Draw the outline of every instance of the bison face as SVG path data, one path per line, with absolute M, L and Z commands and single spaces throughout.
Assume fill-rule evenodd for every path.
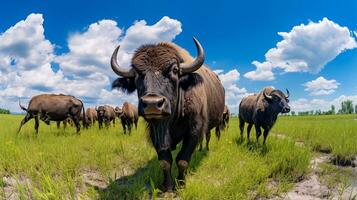
M 288 96 L 289 98 L 289 92 L 287 89 L 287 95 L 285 95 L 282 91 L 278 90 L 273 90 L 269 95 L 264 93 L 263 93 L 265 98 L 268 102 L 271 107 L 272 105 L 273 110 L 278 111 L 276 112 L 286 113 L 290 112 L 290 106 L 288 105 L 289 101 Z
M 100 106 L 97 108 L 96 109 L 98 117 L 99 118 L 103 118 L 105 113 L 105 107 L 104 106 Z
M 173 46 L 166 43 L 160 43 L 156 45 L 145 45 L 137 50 L 132 59 L 132 68 L 129 70 L 124 69 L 118 65 L 116 58 L 119 47 L 113 52 L 111 63 L 113 71 L 123 77 L 116 80 L 112 83 L 113 88 L 119 88 L 129 93 L 131 93 L 137 89 L 137 93 L 139 102 L 139 115 L 143 116 L 148 121 L 162 120 L 170 118 L 176 111 L 179 101 L 179 92 L 180 82 L 184 80 L 187 82 L 188 76 L 201 67 L 204 61 L 204 52 L 199 42 L 194 38 L 198 54 L 197 58 L 191 63 L 182 63 L 183 61 L 178 51 Z
M 123 111 L 120 107 L 116 107 L 114 110 L 115 113 L 117 117 L 121 117 L 123 115 Z

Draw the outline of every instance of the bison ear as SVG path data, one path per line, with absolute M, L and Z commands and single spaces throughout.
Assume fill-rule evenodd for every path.
M 179 84 L 182 89 L 186 91 L 196 86 L 197 85 L 201 84 L 203 82 L 203 78 L 197 73 L 190 73 L 186 74 L 181 77 L 180 76 L 180 80 Z
M 124 78 L 117 78 L 117 79 L 113 81 L 112 85 L 112 89 L 119 89 L 124 92 L 130 94 L 136 90 L 135 79 L 133 78 L 128 78 L 122 77 Z

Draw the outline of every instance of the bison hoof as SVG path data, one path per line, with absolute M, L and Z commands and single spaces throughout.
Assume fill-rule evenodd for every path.
M 183 170 L 187 169 L 188 165 L 188 162 L 184 160 L 179 160 L 177 164 L 179 168 Z
M 165 160 L 160 160 L 159 163 L 162 169 L 165 170 L 170 170 L 170 165 L 171 167 L 170 163 Z

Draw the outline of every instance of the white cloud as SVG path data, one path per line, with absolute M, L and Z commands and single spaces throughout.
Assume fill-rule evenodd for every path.
M 143 20 L 135 22 L 126 32 L 122 29 L 118 27 L 117 22 L 110 20 L 101 20 L 95 23 L 89 25 L 85 31 L 71 34 L 68 39 L 68 44 L 69 52 L 59 55 L 54 55 L 54 49 L 55 45 L 45 38 L 43 24 L 44 20 L 42 14 L 30 14 L 26 19 L 19 22 L 15 25 L 4 32 L 0 34 L 0 107 L 4 107 L 16 112 L 20 111 L 17 102 L 20 96 L 23 100 L 23 104 L 26 104 L 30 97 L 42 93 L 63 93 L 73 95 L 85 100 L 87 106 L 102 104 L 121 105 L 125 100 L 136 103 L 135 95 L 126 95 L 119 91 L 111 91 L 111 80 L 117 77 L 112 71 L 110 67 L 110 58 L 113 50 L 119 44 L 123 45 L 118 57 L 120 64 L 129 65 L 134 50 L 141 45 L 147 43 L 156 43 L 162 41 L 172 41 L 177 35 L 181 33 L 181 22 L 164 16 L 160 21 L 150 26 Z M 53 61 L 59 64 L 59 69 L 54 71 L 51 65 Z
M 19 22 L 17 24 L 10 28 L 0 35 L 0 71 L 4 72 L 8 72 L 14 69 L 20 70 L 24 70 L 35 69 L 52 61 L 53 57 L 54 57 L 53 52 L 54 46 L 47 40 L 46 40 L 44 35 L 43 20 L 42 14 L 30 14 L 26 19 Z
M 272 73 L 272 68 L 273 68 L 270 62 L 265 62 L 261 63 L 257 61 L 253 61 L 252 64 L 256 66 L 256 69 L 257 70 L 248 72 L 243 76 L 249 79 L 263 81 L 267 81 L 274 80 L 275 78 L 273 71 Z
M 226 103 L 229 107 L 230 111 L 233 113 L 237 113 L 240 100 L 244 97 L 250 94 L 248 92 L 245 88 L 240 88 L 237 84 L 238 81 L 240 77 L 240 73 L 235 69 L 231 70 L 224 74 L 224 70 L 218 69 L 213 71 L 219 76 L 219 77 L 225 89 L 225 99 Z
M 318 99 L 311 99 L 301 98 L 290 102 L 289 104 L 291 107 L 292 111 L 298 112 L 303 111 L 318 110 L 327 111 L 331 109 L 331 105 L 334 105 L 336 109 L 336 113 L 341 107 L 341 102 L 344 101 L 348 100 L 352 100 L 354 105 L 357 105 L 357 95 L 349 95 L 351 96 L 346 95 L 342 95 L 332 100 Z
M 304 72 L 317 73 L 328 63 L 337 57 L 338 55 L 347 50 L 356 48 L 357 44 L 355 39 L 352 35 L 351 31 L 346 27 L 342 27 L 326 18 L 321 19 L 318 23 L 310 22 L 306 25 L 303 24 L 293 27 L 290 32 L 279 32 L 278 34 L 283 37 L 282 41 L 278 42 L 275 48 L 271 48 L 265 55 L 265 61 L 261 63 L 256 61 L 251 62 L 256 66 L 257 70 L 249 72 L 244 75 L 247 78 L 255 80 L 273 80 L 274 78 L 272 70 L 277 67 L 285 72 Z
M 323 77 L 321 76 L 316 79 L 308 82 L 302 85 L 305 87 L 305 91 L 307 91 L 313 96 L 319 96 L 328 95 L 334 93 L 340 84 L 335 80 L 334 79 L 330 80 L 327 80 Z

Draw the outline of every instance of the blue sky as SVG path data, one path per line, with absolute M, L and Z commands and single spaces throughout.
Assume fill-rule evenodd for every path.
M 113 44 L 128 44 L 128 54 L 123 53 L 123 58 L 129 56 L 133 48 L 147 42 L 156 42 L 161 37 L 167 40 L 171 40 L 195 54 L 192 36 L 197 37 L 205 48 L 208 66 L 216 70 L 221 69 L 220 75 L 228 92 L 227 102 L 234 111 L 242 96 L 259 91 L 263 86 L 271 85 L 280 89 L 289 88 L 294 110 L 325 109 L 332 104 L 337 104 L 348 97 L 357 103 L 357 82 L 356 77 L 357 49 L 354 43 L 357 37 L 352 33 L 357 30 L 357 1 L 351 1 L 282 1 L 221 1 L 217 2 L 197 1 L 41 1 L 14 1 L 2 2 L 0 8 L 0 35 L 7 45 L 0 46 L 0 51 L 16 63 L 1 68 L 0 89 L 7 91 L 1 94 L 0 107 L 9 107 L 13 110 L 18 110 L 16 104 L 19 97 L 26 100 L 32 95 L 43 92 L 58 92 L 71 93 L 84 99 L 88 105 L 103 104 L 121 104 L 123 100 L 135 101 L 135 97 L 126 97 L 118 92 L 112 92 L 109 88 L 110 83 L 115 77 L 105 67 L 107 53 L 90 54 L 86 51 L 101 49 L 101 44 L 89 45 L 94 37 L 107 34 L 104 38 L 113 38 Z M 22 19 L 31 26 L 43 27 L 44 33 L 43 37 L 39 34 L 37 39 L 17 42 L 10 34 L 4 35 L 12 27 L 18 27 L 17 31 L 22 32 L 20 25 L 16 26 Z M 143 27 L 154 27 L 143 33 L 142 41 L 138 35 L 131 37 L 128 29 L 132 28 L 135 33 L 135 23 L 141 20 L 145 20 Z M 265 62 L 269 66 L 263 70 L 269 75 L 245 74 L 256 69 L 252 61 Z M 290 33 L 291 42 L 279 49 L 285 52 L 280 54 L 277 44 L 285 39 L 278 32 Z M 17 43 L 35 45 L 42 42 L 47 47 L 36 50 L 30 48 L 18 48 Z M 104 30 L 90 34 L 89 27 L 94 23 Z M 34 18 L 44 20 L 26 20 L 32 13 L 43 14 Z M 28 50 L 30 56 L 20 58 L 19 50 L 24 51 Z M 278 49 L 268 58 L 264 55 L 272 48 Z M 62 82 L 67 81 L 63 86 L 59 87 L 56 81 Z M 20 59 L 34 59 L 30 64 Z M 37 72 L 47 76 L 35 78 Z M 310 42 L 303 43 L 308 37 L 313 38 Z M 88 87 L 96 81 L 100 82 L 96 86 Z M 309 66 L 300 65 L 301 61 L 305 61 Z M 25 70 L 29 73 L 23 74 L 17 70 Z M 326 47 L 326 43 L 332 43 L 332 47 Z M 280 63 L 293 62 L 286 66 Z M 314 53 L 305 52 L 319 52 L 313 59 Z M 107 18 L 106 23 L 98 23 Z M 81 65 L 77 71 L 75 64 Z M 26 31 L 28 38 L 33 36 Z M 90 69 L 87 75 L 84 69 Z M 21 82 L 30 82 L 22 86 Z M 106 53 L 111 49 L 103 49 Z M 102 55 L 103 59 L 95 58 Z M 300 46 L 294 46 L 298 41 Z M 15 54 L 9 53 L 8 48 Z M 31 82 L 34 77 L 36 83 Z M 73 87 L 73 91 L 66 88 Z M 167 15 L 167 18 L 159 23 Z M 91 80 L 84 84 L 85 80 Z M 40 57 L 45 54 L 45 58 Z

